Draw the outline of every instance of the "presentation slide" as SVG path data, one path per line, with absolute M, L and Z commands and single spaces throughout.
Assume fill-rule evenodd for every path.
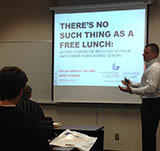
M 144 69 L 144 64 L 142 55 L 144 48 L 144 36 L 145 18 L 144 20 L 145 13 L 145 9 L 138 9 L 134 10 L 125 10 L 117 11 L 95 12 L 81 13 L 59 14 L 55 15 L 55 28 L 54 32 L 55 36 L 54 47 L 54 85 L 71 86 L 116 86 L 120 85 L 120 81 L 126 77 L 135 82 L 139 82 Z
M 143 54 L 144 48 L 146 41 L 146 11 L 144 7 L 139 9 L 118 10 L 112 11 L 82 12 L 74 13 L 55 13 L 54 18 L 54 62 L 53 69 L 54 73 L 53 75 L 54 87 L 57 87 L 56 93 L 54 93 L 55 97 L 57 96 L 59 100 L 64 99 L 65 101 L 65 96 L 59 95 L 61 88 L 74 88 L 80 87 L 85 89 L 85 87 L 90 88 L 95 87 L 108 88 L 116 88 L 121 84 L 121 80 L 127 78 L 134 82 L 139 82 L 144 71 L 144 65 Z M 68 100 L 77 98 L 68 97 L 67 93 Z M 82 97 L 82 100 L 87 100 L 90 96 L 88 98 Z

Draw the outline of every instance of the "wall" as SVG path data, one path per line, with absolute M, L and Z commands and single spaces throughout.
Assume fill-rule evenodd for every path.
M 33 89 L 33 99 L 40 101 L 42 100 L 46 100 L 50 101 L 51 95 L 51 73 L 52 49 L 51 45 L 52 35 L 52 18 L 51 13 L 49 10 L 49 1 L 39 0 L 30 0 L 24 1 L 16 0 L 13 2 L 7 0 L 1 2 L 0 9 L 0 18 L 1 22 L 0 27 L 0 68 L 6 65 L 17 65 L 24 69 L 29 78 L 29 83 Z M 127 106 L 122 105 L 90 104 L 76 104 L 78 105 L 71 104 L 61 105 L 41 104 L 47 116 L 52 116 L 54 120 L 63 124 L 84 125 L 105 125 L 104 149 L 109 150 L 137 151 L 141 151 L 141 125 L 139 113 L 139 105 Z M 150 7 L 149 20 L 149 42 L 156 42 L 160 47 L 160 41 L 159 37 L 160 33 L 159 29 L 160 25 L 159 17 L 160 11 L 160 2 L 155 0 L 153 5 Z M 97 3 L 97 1 L 85 0 L 78 1 L 72 0 L 68 1 L 62 0 L 58 0 L 57 5 L 65 5 L 91 3 Z M 120 133 L 120 141 L 115 141 L 114 137 L 115 133 Z M 111 0 L 99 0 L 98 3 L 111 2 Z M 160 139 L 160 134 L 158 129 L 158 142 Z M 112 2 L 120 2 L 117 0 L 112 0 Z M 158 144 L 158 151 L 160 151 L 160 147 Z
M 1 2 L 0 9 L 0 50 L 0 61 L 1 59 L 0 67 L 8 65 L 17 65 L 22 68 L 27 74 L 29 78 L 29 83 L 32 87 L 34 91 L 34 97 L 40 101 L 50 101 L 51 91 L 51 79 L 52 73 L 51 75 L 52 53 L 52 15 L 49 9 L 49 5 L 48 1 L 40 0 L 36 0 L 32 1 L 32 0 L 25 1 L 15 0 L 14 2 L 6 1 Z

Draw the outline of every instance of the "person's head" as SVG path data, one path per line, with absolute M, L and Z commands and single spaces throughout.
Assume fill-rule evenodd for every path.
M 21 97 L 23 93 L 23 88 L 25 87 L 26 83 L 28 80 L 27 75 L 19 68 L 15 66 L 7 66 L 3 68 L 0 71 L 0 100 L 2 101 L 7 100 L 9 101 L 14 99 L 20 96 Z
M 158 57 L 159 52 L 159 48 L 157 44 L 153 43 L 151 43 L 147 45 L 146 44 L 143 55 L 145 63 L 146 62 L 148 62 Z
M 32 88 L 28 85 L 26 85 L 23 91 L 23 96 L 21 96 L 25 99 L 30 99 L 32 95 Z

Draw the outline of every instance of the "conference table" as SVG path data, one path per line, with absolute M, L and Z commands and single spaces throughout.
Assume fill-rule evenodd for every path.
M 71 129 L 70 130 L 79 132 L 87 135 L 93 137 L 97 137 L 97 140 L 90 150 L 91 151 L 103 151 L 104 143 L 104 126 L 88 125 L 81 125 L 83 126 L 75 125 L 64 125 L 58 128 L 55 128 L 55 132 L 57 136 L 67 129 Z M 65 149 L 64 147 L 64 151 L 76 151 L 76 149 L 74 148 L 70 148 L 70 150 L 65 150 Z M 57 151 L 59 150 L 54 150 Z M 61 151 L 60 149 L 59 151 Z

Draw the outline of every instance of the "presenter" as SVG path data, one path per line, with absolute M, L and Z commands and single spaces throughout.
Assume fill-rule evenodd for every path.
M 127 92 L 131 94 L 136 94 L 141 96 L 142 100 L 141 108 L 140 109 L 141 113 L 142 129 L 142 150 L 145 151 L 156 151 L 156 133 L 160 116 L 160 64 L 157 59 L 159 52 L 159 48 L 156 44 L 152 43 L 147 45 L 146 44 L 143 55 L 145 63 L 146 63 L 146 68 L 142 76 L 141 81 L 141 82 L 136 84 L 127 79 L 123 80 L 122 79 L 122 84 L 126 86 L 123 87 L 119 86 L 119 89 L 124 92 Z

